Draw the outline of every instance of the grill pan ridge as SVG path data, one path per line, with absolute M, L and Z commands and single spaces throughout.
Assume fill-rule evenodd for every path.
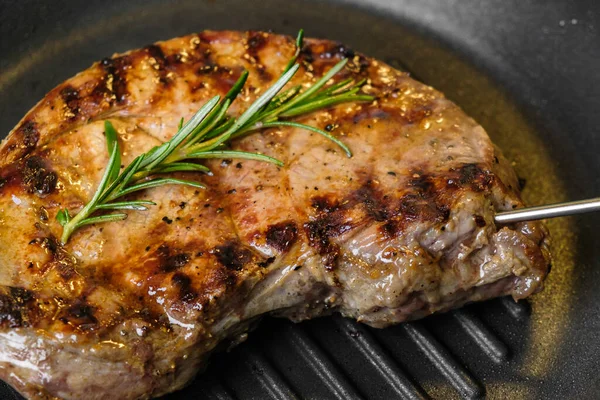
M 206 29 L 259 29 L 294 34 L 302 26 L 310 36 L 339 40 L 359 51 L 384 60 L 442 91 L 482 125 L 527 181 L 524 196 L 529 205 L 594 197 L 600 193 L 600 134 L 600 4 L 590 0 L 565 1 L 471 0 L 444 2 L 432 0 L 373 0 L 303 1 L 263 0 L 259 4 L 242 0 L 202 0 L 150 1 L 0 0 L 0 106 L 2 135 L 6 134 L 19 120 L 52 87 L 101 58 L 160 40 Z M 598 214 L 550 221 L 549 225 L 554 241 L 554 266 L 545 291 L 522 303 L 502 298 L 379 331 L 337 316 L 297 324 L 266 317 L 245 343 L 226 353 L 214 355 L 207 370 L 191 386 L 165 399 L 386 399 L 567 398 L 594 399 L 600 392 L 600 292 L 600 248 L 595 230 L 600 224 Z M 1 399 L 22 399 L 7 386 L 0 385 Z

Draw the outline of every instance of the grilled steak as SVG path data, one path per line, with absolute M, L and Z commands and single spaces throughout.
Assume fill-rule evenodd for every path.
M 230 111 L 236 115 L 273 83 L 295 50 L 291 37 L 257 32 L 206 32 L 155 44 L 104 60 L 56 87 L 24 117 L 0 147 L 0 376 L 29 398 L 148 398 L 179 389 L 189 383 L 221 341 L 237 341 L 260 315 L 269 314 L 300 320 L 337 312 L 378 328 L 507 293 L 520 300 L 540 289 L 550 261 L 546 228 L 538 221 L 501 227 L 494 224 L 494 212 L 522 206 L 516 175 L 482 128 L 442 94 L 379 61 L 366 57 L 332 41 L 308 40 L 301 52 L 302 67 L 291 84 L 311 83 L 344 56 L 351 60 L 335 81 L 351 77 L 369 79 L 363 90 L 378 99 L 370 104 L 344 104 L 303 116 L 300 121 L 328 130 L 349 145 L 355 155 L 348 159 L 336 146 L 319 135 L 293 128 L 268 129 L 232 143 L 235 148 L 272 155 L 286 163 L 284 167 L 254 161 L 222 160 L 207 162 L 214 175 L 180 173 L 181 177 L 206 183 L 206 191 L 184 186 L 163 186 L 138 194 L 157 203 L 146 212 L 131 211 L 126 221 L 87 226 L 78 230 L 64 246 L 58 239 L 62 229 L 55 218 L 59 208 L 78 210 L 92 197 L 108 160 L 102 122 L 108 118 L 119 132 L 124 164 L 175 134 L 180 117 L 189 118 L 209 97 L 226 92 L 246 68 L 251 77 Z

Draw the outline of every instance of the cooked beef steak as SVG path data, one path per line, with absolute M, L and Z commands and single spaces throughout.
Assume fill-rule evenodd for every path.
M 235 341 L 258 316 L 268 313 L 298 321 L 336 311 L 378 328 L 504 294 L 520 299 L 540 289 L 550 261 L 547 232 L 540 222 L 495 226 L 494 212 L 522 206 L 516 175 L 482 128 L 443 95 L 385 64 L 330 41 L 308 40 L 301 53 L 302 68 L 292 83 L 310 84 L 344 56 L 352 61 L 335 79 L 368 78 L 364 91 L 377 97 L 371 104 L 344 104 L 301 117 L 303 122 L 326 129 L 344 140 L 355 153 L 350 159 L 324 137 L 292 128 L 269 129 L 234 142 L 234 148 L 267 154 L 285 162 L 284 168 L 253 161 L 223 160 L 207 162 L 214 175 L 181 174 L 206 183 L 206 191 L 183 186 L 163 186 L 138 195 L 158 203 L 146 212 L 130 212 L 126 221 L 88 226 L 77 231 L 66 245 L 59 243 L 61 228 L 54 218 L 60 208 L 78 209 L 90 199 L 108 161 L 102 121 L 109 119 L 118 130 L 125 163 L 175 134 L 180 117 L 189 118 L 209 97 L 226 92 L 244 69 L 250 70 L 249 82 L 230 110 L 238 114 L 276 79 L 294 51 L 294 39 L 273 33 L 205 32 L 164 42 L 101 61 L 55 88 L 23 118 L 0 148 L 0 377 L 30 398 L 148 398 L 182 388 L 204 365 L 208 355 L 224 339 Z

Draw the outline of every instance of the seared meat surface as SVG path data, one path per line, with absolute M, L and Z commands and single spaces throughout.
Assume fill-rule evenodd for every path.
M 302 68 L 290 84 L 312 83 L 344 56 L 351 62 L 333 79 L 368 78 L 364 91 L 378 98 L 372 103 L 343 104 L 299 118 L 302 122 L 325 129 L 343 140 L 355 153 L 351 159 L 321 136 L 293 128 L 268 129 L 232 143 L 234 148 L 267 154 L 285 162 L 285 167 L 252 161 L 218 160 L 207 162 L 214 175 L 180 174 L 184 178 L 204 182 L 206 191 L 184 186 L 163 186 L 137 195 L 158 203 L 145 212 L 130 212 L 126 221 L 87 226 L 75 232 L 67 244 L 60 244 L 61 228 L 55 218 L 60 207 L 77 211 L 92 197 L 108 160 L 102 122 L 108 118 L 119 132 L 124 164 L 175 134 L 180 117 L 188 118 L 213 95 L 226 93 L 245 68 L 250 72 L 249 82 L 230 110 L 236 115 L 275 81 L 295 50 L 292 37 L 256 32 L 206 32 L 164 42 L 101 61 L 55 88 L 25 116 L 0 147 L 0 376 L 29 398 L 132 399 L 154 397 L 183 387 L 204 365 L 210 352 L 224 339 L 236 340 L 258 316 L 269 313 L 297 321 L 336 312 L 379 328 L 507 293 L 520 300 L 540 289 L 550 261 L 546 228 L 538 221 L 503 227 L 494 225 L 494 212 L 523 206 L 515 174 L 482 128 L 442 94 L 381 62 L 353 52 L 336 42 L 308 39 L 301 53 Z

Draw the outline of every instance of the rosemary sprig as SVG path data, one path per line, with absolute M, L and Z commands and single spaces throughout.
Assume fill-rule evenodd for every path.
M 322 78 L 305 90 L 299 84 L 281 92 L 282 88 L 290 81 L 300 67 L 296 62 L 303 44 L 303 31 L 300 30 L 296 42 L 296 51 L 277 81 L 269 88 L 236 119 L 228 115 L 227 111 L 244 86 L 249 73 L 245 70 L 231 89 L 222 99 L 218 96 L 212 97 L 186 124 L 181 120 L 176 134 L 168 141 L 135 158 L 128 166 L 121 171 L 121 159 L 117 133 L 110 121 L 105 121 L 105 132 L 109 157 L 108 165 L 93 197 L 76 215 L 72 216 L 67 209 L 58 210 L 57 219 L 63 227 L 61 242 L 66 243 L 75 230 L 85 225 L 122 220 L 128 216 L 124 213 L 117 213 L 92 216 L 99 210 L 134 210 L 143 211 L 155 203 L 148 200 L 122 200 L 123 197 L 142 190 L 169 184 L 179 184 L 202 188 L 206 187 L 198 182 L 160 176 L 174 172 L 211 172 L 206 166 L 192 162 L 200 159 L 221 158 L 249 159 L 283 165 L 281 161 L 262 154 L 232 150 L 227 147 L 230 140 L 262 129 L 287 126 L 315 132 L 335 143 L 351 158 L 352 153 L 344 143 L 329 133 L 313 126 L 286 120 L 340 103 L 358 101 L 372 101 L 373 97 L 359 93 L 364 81 L 355 82 L 349 79 L 327 86 L 327 82 L 346 65 L 347 59 L 342 60 L 327 72 Z

